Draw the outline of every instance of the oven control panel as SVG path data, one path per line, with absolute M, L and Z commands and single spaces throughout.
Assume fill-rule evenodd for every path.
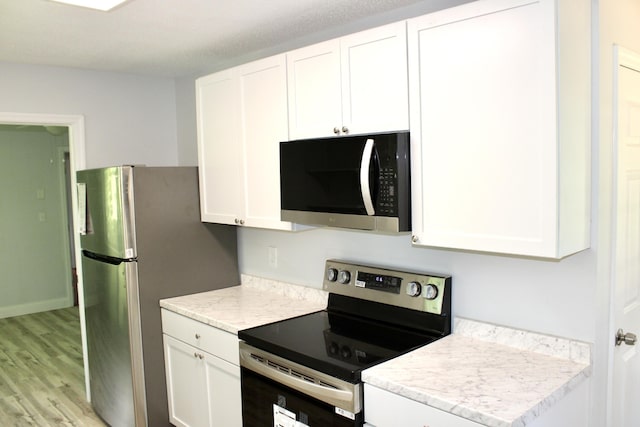
M 326 260 L 323 289 L 328 292 L 402 307 L 440 315 L 449 313 L 443 313 L 443 308 L 450 306 L 451 276 L 437 274 L 399 271 L 384 267 L 368 266 L 336 260 Z

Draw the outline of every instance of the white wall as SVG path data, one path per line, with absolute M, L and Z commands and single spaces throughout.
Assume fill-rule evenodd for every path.
M 25 65 L 0 62 L 0 112 L 83 115 L 85 119 L 87 168 L 126 164 L 145 164 L 152 166 L 178 165 L 177 145 L 175 84 L 173 79 L 148 77 L 129 74 L 91 71 L 54 67 Z
M 326 259 L 335 258 L 416 270 L 451 274 L 453 278 L 453 309 L 454 315 L 588 341 L 593 341 L 593 323 L 596 252 L 588 250 L 560 261 L 543 260 L 458 251 L 410 247 L 410 236 L 389 236 L 363 232 L 332 229 L 318 229 L 292 233 L 245 228 L 241 228 L 239 235 L 240 270 L 244 273 L 315 287 L 321 287 Z M 277 247 L 278 268 L 269 267 L 268 247 Z

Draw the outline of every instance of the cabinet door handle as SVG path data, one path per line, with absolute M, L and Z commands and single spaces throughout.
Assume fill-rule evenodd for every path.
M 200 339 L 201 337 L 201 335 L 197 333 L 195 333 L 195 337 L 196 339 Z
M 349 131 L 348 127 L 344 126 L 343 125 L 342 129 L 341 129 L 344 134 L 348 134 L 349 132 Z
M 194 352 L 194 357 L 195 357 L 201 360 L 204 358 L 204 355 L 200 353 Z
M 340 133 L 340 129 L 338 127 L 334 127 L 333 131 L 336 135 Z

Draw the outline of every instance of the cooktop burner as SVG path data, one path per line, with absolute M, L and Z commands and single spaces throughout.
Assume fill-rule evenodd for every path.
M 403 272 L 328 260 L 323 288 L 329 292 L 329 302 L 326 310 L 240 331 L 238 336 L 248 344 L 286 359 L 352 383 L 359 383 L 362 370 L 436 340 L 450 333 L 451 280 L 450 276 Z

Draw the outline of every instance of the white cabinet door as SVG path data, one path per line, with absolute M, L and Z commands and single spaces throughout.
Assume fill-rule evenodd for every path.
M 207 353 L 202 353 L 205 357 L 201 360 L 204 364 L 205 376 L 207 384 L 207 390 L 209 414 L 209 426 L 214 427 L 242 427 L 241 389 L 240 368 L 219 358 Z
M 292 223 L 280 221 L 280 191 L 279 142 L 288 140 L 286 60 L 284 54 L 242 65 L 235 70 L 239 84 L 239 90 L 241 125 L 241 135 L 243 150 L 244 211 L 243 215 L 244 225 L 263 228 L 292 230 Z
M 434 408 L 375 387 L 365 383 L 364 389 L 365 409 L 365 421 L 372 427 L 481 427 L 481 424 L 465 419 L 444 411 Z
M 396 23 L 346 36 L 340 39 L 341 53 L 342 97 L 342 125 L 350 133 L 355 134 L 402 130 L 409 129 L 406 21 Z
M 198 352 L 195 348 L 173 338 L 163 334 L 164 343 L 166 374 L 170 422 L 176 426 L 183 427 L 209 426 L 209 414 L 207 390 L 207 381 L 205 377 L 204 364 L 197 356 Z
M 211 354 L 164 334 L 165 359 L 170 422 L 176 426 L 191 427 L 238 427 L 242 426 L 240 379 L 240 368 Z
M 239 136 L 241 126 L 240 115 L 240 101 L 238 95 L 238 82 L 230 69 L 201 78 L 196 80 L 196 103 L 201 217 L 203 221 L 227 224 L 235 224 L 242 214 L 244 199 L 242 167 L 242 149 Z
M 286 60 L 283 54 L 250 63 L 201 78 L 196 81 L 201 205 L 203 221 L 265 228 L 290 230 L 294 227 L 291 223 L 280 221 L 279 143 L 288 139 L 287 110 Z
M 571 29 L 560 20 L 555 0 L 488 0 L 475 2 L 410 20 L 408 25 L 410 82 L 413 242 L 420 245 L 558 258 L 589 247 L 589 46 L 588 10 L 580 2 L 562 2 L 570 9 Z
M 289 120 L 290 138 L 295 139 L 398 130 L 408 129 L 408 88 L 406 34 L 406 23 L 403 21 L 310 46 L 287 53 L 289 102 Z
M 299 49 L 287 53 L 289 116 L 289 131 L 291 139 L 331 136 L 338 132 L 342 126 L 341 95 L 340 45 L 339 40 L 335 39 Z

